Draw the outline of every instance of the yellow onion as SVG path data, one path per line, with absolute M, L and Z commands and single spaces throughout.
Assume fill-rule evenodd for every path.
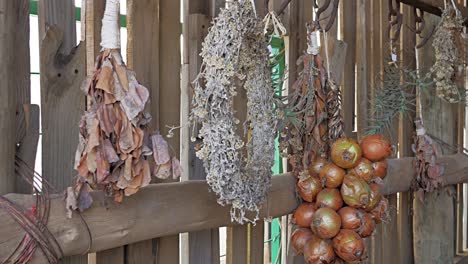
M 298 192 L 302 199 L 308 202 L 313 202 L 315 199 L 317 195 L 322 189 L 322 185 L 320 181 L 317 177 L 312 176 L 302 180 L 302 179 L 298 181 L 297 186 Z
M 336 211 L 340 209 L 343 205 L 343 201 L 340 193 L 338 189 L 332 188 L 326 188 L 324 189 L 318 193 L 316 201 L 316 207 L 318 208 L 327 207 L 332 209 Z
M 308 241 L 304 248 L 304 258 L 308 264 L 316 264 L 331 263 L 335 259 L 335 255 L 333 247 L 331 241 L 317 238 Z
M 373 215 L 367 214 L 369 213 L 362 212 L 361 215 L 361 225 L 357 231 L 359 235 L 363 238 L 367 237 L 371 235 L 375 229 L 375 222 L 372 216 Z
M 322 182 L 322 184 L 328 188 L 335 188 L 339 187 L 342 183 L 343 179 L 346 174 L 345 170 L 332 163 L 327 163 L 322 169 L 319 174 L 320 179 Z
M 380 201 L 379 203 L 370 213 L 376 222 L 377 223 L 381 223 L 379 222 L 384 221 L 389 217 L 388 206 L 389 206 L 388 201 L 385 197 L 382 196 Z
M 370 189 L 368 184 L 363 180 L 353 175 L 347 174 L 344 179 L 341 188 L 341 194 L 344 202 L 349 206 L 356 208 L 362 208 L 368 204 L 370 197 Z
M 381 193 L 379 185 L 375 184 L 376 183 L 371 183 L 370 185 L 369 183 L 370 192 L 369 201 L 364 207 L 364 209 L 368 212 L 369 212 L 375 208 L 379 203 L 381 199 Z
M 359 234 L 352 230 L 345 229 L 341 229 L 333 240 L 333 245 L 335 253 L 342 259 L 347 262 L 352 262 L 362 260 L 365 256 L 365 244 L 363 240 L 359 235 Z
M 328 163 L 327 159 L 319 157 L 320 158 L 316 158 L 309 167 L 308 169 L 309 175 L 314 176 L 318 176 L 320 172 L 321 171 L 323 166 Z
M 304 247 L 309 240 L 315 237 L 310 228 L 298 228 L 292 233 L 291 238 L 291 243 L 296 253 L 296 254 L 301 255 L 303 254 Z
M 312 230 L 318 237 L 323 239 L 332 238 L 339 232 L 341 225 L 341 219 L 337 212 L 332 209 L 328 208 L 320 208 L 314 213 L 312 221 L 311 226 L 310 226 Z
M 374 177 L 378 177 L 382 179 L 384 179 L 387 173 L 387 162 L 384 158 L 384 160 L 374 162 L 372 165 L 374 170 Z
M 368 159 L 372 161 L 378 161 L 384 159 L 392 154 L 392 149 L 391 145 L 388 140 L 387 140 L 381 135 L 370 135 L 366 136 L 362 139 L 360 144 L 362 151 L 363 156 Z
M 374 169 L 372 165 L 372 162 L 365 158 L 361 158 L 354 168 L 353 166 L 353 168 L 348 172 L 368 182 L 371 180 L 374 174 Z
M 331 160 L 337 165 L 342 168 L 346 169 L 353 168 L 357 164 L 360 159 L 362 155 L 361 149 L 358 143 L 354 139 L 348 138 L 340 138 L 333 143 L 331 147 Z
M 315 213 L 315 205 L 311 203 L 302 203 L 302 204 L 298 206 L 293 215 L 293 219 L 292 220 L 293 224 L 295 224 L 301 227 L 310 227 L 310 225 L 312 221 L 313 216 Z
M 360 213 L 357 208 L 349 207 L 342 207 L 338 212 L 341 218 L 341 220 L 342 226 L 341 224 L 342 229 L 349 229 L 354 230 L 360 227 L 361 225 L 361 220 Z

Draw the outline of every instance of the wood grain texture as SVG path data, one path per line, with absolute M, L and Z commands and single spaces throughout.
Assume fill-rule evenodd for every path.
M 413 218 L 414 227 L 413 231 L 414 239 L 414 259 L 415 263 L 451 263 L 454 261 L 455 245 L 455 220 L 454 197 L 447 195 L 447 191 L 454 191 L 453 187 L 447 187 L 439 193 L 435 192 L 427 195 L 424 203 L 415 198 L 413 202 L 414 213 Z M 435 96 L 435 91 L 431 89 L 422 94 L 421 103 L 423 111 L 424 123 L 427 131 L 435 136 L 452 145 L 457 143 L 457 107 L 441 100 Z M 418 53 L 422 73 L 427 72 L 435 60 L 431 39 Z M 429 30 L 441 20 L 437 17 L 432 15 L 425 15 L 426 29 Z M 453 153 L 456 149 L 451 149 L 443 147 L 441 153 Z M 448 173 L 443 177 L 448 178 Z M 425 30 L 422 34 L 427 34 Z M 460 171 L 459 176 L 463 175 Z
M 76 33 L 75 10 L 74 0 L 38 0 L 39 32 L 40 40 L 44 37 L 47 31 L 48 27 L 53 26 L 61 28 L 64 32 L 63 42 L 58 51 L 64 54 L 69 54 L 76 45 Z
M 197 77 L 203 59 L 199 55 L 203 40 L 207 33 L 210 25 L 210 17 L 213 17 L 219 13 L 221 7 L 225 5 L 225 1 L 213 0 L 209 1 L 184 1 L 184 22 L 183 37 L 184 35 L 183 52 L 182 79 L 180 82 L 180 124 L 186 125 L 188 122 L 192 93 L 191 83 Z M 181 263 L 199 264 L 206 263 L 219 263 L 219 229 L 210 229 L 181 234 L 180 238 L 181 240 Z M 187 169 L 183 171 L 181 179 L 184 181 L 205 179 L 206 175 L 202 162 L 195 155 L 194 146 L 196 143 L 190 141 L 191 135 L 189 126 L 181 127 L 180 136 L 180 157 L 182 166 Z
M 401 193 L 398 202 L 399 213 L 398 216 L 398 232 L 399 262 L 404 263 L 413 263 L 413 238 L 412 234 L 413 224 L 412 204 L 413 194 L 410 190 L 407 192 Z M 404 25 L 409 25 L 402 28 L 401 41 L 401 46 L 403 47 L 401 59 L 403 64 L 406 69 L 416 70 L 416 56 L 414 47 L 416 46 L 416 35 L 409 29 L 417 27 L 412 7 L 408 6 L 403 6 L 403 21 Z M 398 136 L 400 149 L 399 148 L 400 157 L 410 157 L 414 156 L 411 146 L 414 142 L 413 138 L 414 132 L 414 122 L 416 115 L 416 106 L 413 106 L 408 114 L 399 116 L 399 132 Z M 415 86 L 410 87 L 415 94 Z M 401 78 L 405 81 L 404 76 Z
M 341 35 L 344 41 L 347 45 L 347 52 L 346 61 L 344 68 L 342 90 L 343 102 L 342 100 L 343 117 L 345 124 L 344 128 L 347 135 L 350 136 L 354 129 L 354 121 L 355 109 L 354 105 L 355 101 L 355 87 L 356 47 L 356 7 L 356 1 L 342 1 L 342 5 L 340 8 L 341 20 Z
M 91 75 L 93 73 L 96 59 L 100 51 L 102 19 L 104 11 L 106 0 L 83 0 L 85 7 L 85 12 L 81 14 L 84 15 L 84 28 L 82 25 L 82 29 L 84 29 L 85 37 L 84 37 L 86 45 L 86 67 L 87 75 Z
M 17 147 L 16 152 L 16 156 L 22 161 L 20 165 L 16 170 L 15 185 L 15 192 L 28 194 L 32 192 L 32 186 L 18 175 L 20 173 L 32 177 L 33 175 L 32 169 L 34 169 L 35 165 L 38 144 L 39 138 L 39 131 L 40 119 L 39 121 L 40 110 L 38 105 L 25 104 L 21 110 L 24 114 L 20 116 L 24 116 L 25 129 L 24 137 L 20 141 Z
M 62 190 L 67 186 L 72 185 L 74 172 L 73 168 L 74 156 L 78 140 L 78 123 L 83 112 L 85 103 L 84 96 L 80 88 L 82 82 L 85 76 L 85 50 L 83 44 L 72 50 L 70 54 L 66 55 L 57 52 L 62 45 L 64 36 L 61 30 L 53 26 L 50 26 L 41 44 L 40 60 L 41 66 L 41 86 L 42 140 L 43 176 L 58 190 Z M 60 263 L 87 263 L 87 256 L 76 256 L 76 257 L 63 259 Z
M 124 247 L 118 247 L 120 248 L 106 250 L 98 252 L 96 255 L 96 264 L 113 264 L 124 263 Z M 141 263 L 148 263 L 146 262 L 138 262 Z
M 97 204 L 82 214 L 91 232 L 93 241 L 91 252 L 100 251 L 124 245 L 157 237 L 162 237 L 176 234 L 213 228 L 232 224 L 228 207 L 223 207 L 217 204 L 215 194 L 208 191 L 208 186 L 205 181 L 189 181 L 177 183 L 153 184 L 141 190 L 136 194 L 124 200 L 122 204 L 111 204 L 108 210 Z M 81 254 L 87 250 L 89 243 L 88 234 L 81 218 L 75 214 L 72 219 L 67 219 L 63 197 L 52 198 L 51 215 L 48 226 L 62 247 L 65 255 Z M 297 200 L 295 194 L 295 178 L 287 174 L 273 177 L 268 200 L 261 212 L 260 217 L 276 217 L 290 213 L 297 205 Z M 24 232 L 4 211 L 0 211 L 0 219 L 3 224 L 0 227 L 0 261 L 22 236 Z M 7 197 L 26 206 L 31 206 L 34 197 L 30 195 L 8 194 Z M 188 204 L 186 197 L 193 197 Z M 142 201 L 152 201 L 147 204 Z M 42 263 L 38 260 L 32 263 Z M 179 195 L 184 192 L 184 196 Z
M 22 72 L 17 72 L 18 68 L 26 66 L 22 64 L 24 56 L 20 52 L 19 59 L 14 51 L 22 52 L 26 52 L 29 57 L 29 50 L 21 44 L 18 47 L 18 41 L 29 36 L 28 32 L 24 32 L 24 24 L 29 23 L 29 19 L 25 18 L 20 8 L 24 5 L 24 1 L 16 1 L 2 0 L 0 3 L 0 55 L 2 66 L 0 69 L 0 77 L 2 81 L 2 85 L 0 85 L 0 133 L 2 137 L 0 144 L 0 183 L 0 194 L 3 194 L 14 191 L 15 185 L 15 146 L 17 130 L 16 125 L 16 113 L 18 104 L 17 100 L 23 99 L 17 94 L 17 89 L 20 88 L 24 91 L 19 85 L 23 84 L 23 77 Z

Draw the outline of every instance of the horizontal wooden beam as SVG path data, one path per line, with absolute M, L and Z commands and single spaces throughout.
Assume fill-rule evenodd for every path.
M 409 190 L 415 172 L 412 164 L 413 158 L 410 157 L 406 158 L 388 160 L 388 174 L 384 181 L 382 192 L 387 195 L 399 192 L 405 192 Z M 441 157 L 437 160 L 445 166 L 445 172 L 443 176 L 445 185 L 452 185 L 465 182 L 468 182 L 468 156 L 461 154 L 455 154 Z
M 400 0 L 400 2 L 401 2 L 408 5 L 416 7 L 425 12 L 433 14 L 441 17 L 442 11 L 444 8 L 444 0 Z M 468 8 L 461 5 L 457 5 L 458 9 L 460 10 L 465 21 L 465 25 L 467 23 L 468 13 Z M 450 0 L 446 3 L 451 4 Z
M 186 182 L 150 185 L 131 197 L 127 197 L 122 204 L 111 204 L 110 208 L 106 209 L 97 204 L 82 214 L 82 218 L 75 214 L 72 219 L 67 219 L 63 197 L 53 198 L 51 204 L 51 213 L 48 225 L 49 229 L 59 242 L 65 255 L 69 256 L 86 252 L 90 246 L 86 222 L 92 237 L 91 252 L 100 251 L 148 239 L 181 233 L 214 228 L 222 226 L 231 225 L 229 208 L 217 204 L 215 194 L 209 191 L 206 181 L 188 181 Z M 291 213 L 299 203 L 295 192 L 296 179 L 289 174 L 274 176 L 267 201 L 261 213 L 261 217 L 277 217 Z M 414 173 L 412 165 L 412 158 L 388 160 L 388 174 L 384 181 L 383 194 L 391 194 L 409 190 Z M 16 247 L 24 232 L 6 212 L 0 210 L 0 262 Z M 444 176 L 446 185 L 468 182 L 468 157 L 462 154 L 441 157 L 438 161 L 445 165 L 446 171 Z M 33 203 L 34 197 L 30 195 L 8 194 L 7 198 L 29 209 Z M 33 263 L 46 263 L 37 257 Z
M 77 215 L 67 220 L 64 200 L 61 196 L 51 200 L 51 213 L 48 225 L 49 229 L 56 238 L 66 256 L 86 253 L 89 246 L 89 236 L 84 221 L 86 222 L 92 236 L 91 253 L 154 238 L 194 231 L 214 228 L 222 226 L 231 225 L 229 207 L 220 206 L 216 201 L 216 195 L 210 191 L 206 181 L 195 181 L 161 184 L 153 184 L 140 190 L 137 194 L 125 198 L 121 204 L 112 204 L 108 210 L 96 203 L 89 209 L 82 214 L 83 219 Z M 273 178 L 267 201 L 261 213 L 262 218 L 270 217 L 274 218 L 291 213 L 298 204 L 295 191 L 295 178 L 289 175 L 281 175 Z M 16 247 L 24 232 L 5 211 L 0 210 L 0 263 Z M 7 198 L 28 208 L 33 204 L 34 199 L 31 195 L 7 194 Z

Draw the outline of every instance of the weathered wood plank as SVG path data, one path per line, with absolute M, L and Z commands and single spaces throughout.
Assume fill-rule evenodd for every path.
M 442 0 L 401 0 L 402 3 L 416 7 L 428 13 L 430 13 L 434 15 L 441 16 L 442 12 L 444 8 L 444 1 Z M 464 5 L 457 5 L 465 19 L 465 21 L 468 16 L 468 8 L 463 6 Z
M 63 34 L 61 30 L 55 27 L 49 27 L 45 37 L 41 44 L 41 89 L 42 121 L 42 135 L 43 145 L 42 149 L 43 167 L 43 176 L 56 188 L 61 191 L 67 186 L 71 185 L 73 181 L 73 169 L 74 155 L 78 141 L 78 131 L 77 126 L 84 108 L 85 103 L 84 96 L 80 89 L 80 87 L 85 75 L 85 52 L 84 45 L 80 45 L 67 56 L 57 53 L 62 43 L 63 38 Z M 78 256 L 76 257 L 62 260 L 62 263 L 86 263 L 86 256 Z
M 58 51 L 60 53 L 69 54 L 76 45 L 76 37 L 75 6 L 73 0 L 42 0 L 38 2 L 39 28 L 39 32 L 40 40 L 44 37 L 46 33 L 49 26 L 55 26 L 61 28 L 64 32 L 63 42 Z
M 83 2 L 85 6 L 84 7 L 85 12 L 81 15 L 84 16 L 84 27 L 82 23 L 82 28 L 85 34 L 84 38 L 86 45 L 86 69 L 87 75 L 91 75 L 93 73 L 96 59 L 101 49 L 100 44 L 101 40 L 101 36 L 102 18 L 104 13 L 105 5 L 106 0 L 84 0 Z
M 73 171 L 74 154 L 78 141 L 78 132 L 77 125 L 80 119 L 85 103 L 83 94 L 79 88 L 85 76 L 85 54 L 84 45 L 75 50 L 76 40 L 75 8 L 73 0 L 40 0 L 38 4 L 39 25 L 40 51 L 41 87 L 42 147 L 42 173 L 54 187 L 61 190 L 72 183 L 73 179 L 70 175 Z M 61 263 L 87 263 L 86 256 L 76 256 L 78 257 L 62 259 Z
M 16 156 L 20 159 L 22 164 L 16 169 L 16 181 L 15 192 L 20 193 L 32 193 L 32 186 L 23 179 L 18 174 L 33 176 L 33 170 L 35 166 L 36 157 L 39 138 L 39 120 L 40 110 L 38 105 L 25 104 L 21 110 L 24 114 L 24 118 L 23 122 L 25 123 L 25 131 L 24 136 L 19 143 L 16 152 Z
M 124 256 L 125 258 L 124 251 L 124 247 L 118 247 L 118 248 L 101 251 L 96 254 L 96 264 L 113 264 L 124 263 Z M 139 263 L 145 263 L 143 262 L 136 262 Z
M 197 76 L 203 59 L 199 55 L 204 37 L 207 33 L 210 25 L 210 17 L 213 17 L 219 13 L 221 7 L 225 5 L 225 1 L 213 0 L 208 1 L 184 1 L 184 25 L 183 34 L 184 34 L 182 79 L 180 83 L 181 88 L 180 101 L 180 124 L 187 124 L 188 120 L 192 95 L 191 83 Z M 199 264 L 206 263 L 219 263 L 219 232 L 217 228 L 204 230 L 181 234 L 181 263 Z M 180 155 L 182 167 L 187 168 L 183 173 L 181 180 L 190 180 L 205 179 L 206 175 L 201 161 L 195 155 L 193 142 L 191 142 L 190 128 L 186 126 L 181 128 L 180 135 Z
M 398 204 L 399 211 L 398 218 L 399 262 L 404 263 L 413 263 L 413 243 L 412 231 L 413 225 L 412 204 L 413 195 L 411 191 L 400 193 Z M 417 27 L 412 7 L 408 6 L 404 6 L 403 9 L 404 24 L 409 26 L 403 27 L 401 37 L 402 55 L 402 61 L 405 68 L 415 70 L 416 68 L 416 60 L 414 47 L 416 46 L 416 35 L 409 29 Z M 399 120 L 399 147 L 400 157 L 409 157 L 414 156 L 411 146 L 413 142 L 414 126 L 413 122 L 416 116 L 416 108 L 414 105 L 411 110 L 414 111 L 404 115 L 400 115 Z M 414 94 L 415 92 L 415 87 L 411 87 Z
M 454 259 L 455 248 L 455 230 L 454 226 L 456 222 L 454 217 L 455 213 L 454 208 L 453 197 L 447 195 L 447 191 L 454 191 L 452 186 L 443 189 L 439 194 L 437 192 L 426 195 L 424 202 L 414 199 L 413 203 L 414 213 L 413 218 L 414 228 L 413 232 L 414 240 L 414 257 L 415 263 L 452 263 Z M 434 89 L 430 89 L 426 92 L 422 93 L 421 103 L 424 122 L 427 131 L 449 144 L 456 144 L 457 134 L 456 118 L 457 110 L 456 105 L 452 105 L 445 102 L 436 97 Z M 435 58 L 432 46 L 432 38 L 418 53 L 420 68 L 422 74 L 426 73 L 433 64 Z M 431 15 L 425 15 L 426 29 L 422 32 L 426 35 L 433 25 L 437 25 L 440 20 L 438 17 Z M 454 150 L 443 148 L 441 152 L 448 153 L 453 153 Z M 448 178 L 448 174 L 443 177 Z
M 358 48 L 356 48 L 356 53 L 357 87 L 356 85 L 358 107 L 357 124 L 357 129 L 362 133 L 368 126 L 368 90 L 368 77 L 369 73 L 368 70 L 367 57 L 369 56 L 368 51 L 368 41 L 367 36 L 370 32 L 367 32 L 367 24 L 370 22 L 366 20 L 369 16 L 366 16 L 366 6 L 370 4 L 370 1 L 361 0 L 357 0 L 357 29 L 356 31 L 357 35 L 356 40 L 357 40 L 356 44 Z
M 343 117 L 345 124 L 344 128 L 347 135 L 350 136 L 354 129 L 355 101 L 355 81 L 356 59 L 356 15 L 357 5 L 356 1 L 342 1 L 342 7 L 340 8 L 341 24 L 341 35 L 343 40 L 347 45 L 347 51 L 346 62 L 344 68 L 342 90 L 343 102 L 342 100 Z
M 93 241 L 91 252 L 99 251 L 153 238 L 166 236 L 180 233 L 220 227 L 231 224 L 230 208 L 220 206 L 216 201 L 216 195 L 208 190 L 208 186 L 205 181 L 189 181 L 177 183 L 153 184 L 134 195 L 125 199 L 122 204 L 111 204 L 108 210 L 97 204 L 82 214 L 91 232 Z M 81 218 L 76 215 L 71 219 L 67 219 L 63 197 L 52 198 L 51 215 L 48 226 L 62 247 L 65 255 L 80 254 L 88 249 L 89 242 L 88 234 Z M 295 194 L 295 178 L 287 175 L 273 177 L 267 204 L 274 205 L 261 211 L 261 217 L 276 217 L 290 213 L 297 205 L 297 200 Z M 4 257 L 22 236 L 24 232 L 4 211 L 0 211 L 0 219 L 3 223 L 0 227 L 0 260 Z M 7 197 L 18 203 L 30 206 L 35 199 L 32 195 L 8 194 Z M 186 197 L 192 197 L 189 203 Z M 170 202 L 171 208 L 167 209 Z M 144 201 L 152 201 L 145 204 Z M 183 197 L 179 193 L 184 193 Z

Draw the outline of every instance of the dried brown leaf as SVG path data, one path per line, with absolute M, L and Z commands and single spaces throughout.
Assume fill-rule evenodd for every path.
M 167 163 L 170 161 L 169 148 L 167 143 L 164 139 L 160 134 L 156 133 L 151 136 L 152 145 L 153 149 L 153 153 L 154 161 L 155 161 L 157 165 L 162 165 Z

